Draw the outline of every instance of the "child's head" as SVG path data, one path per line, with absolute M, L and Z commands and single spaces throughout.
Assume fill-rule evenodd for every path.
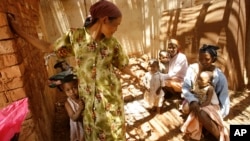
M 198 82 L 199 86 L 203 87 L 207 86 L 211 84 L 213 79 L 213 75 L 211 71 L 202 71 L 199 76 L 198 78 Z
M 67 96 L 72 98 L 73 99 L 77 99 L 79 98 L 78 91 L 78 80 L 76 76 L 77 75 L 70 74 L 66 76 L 65 77 L 62 81 L 62 85 L 61 83 L 60 88 Z
M 154 73 L 158 71 L 159 69 L 159 62 L 155 59 L 151 59 L 149 62 L 148 68 L 150 72 Z
M 160 62 L 165 63 L 169 62 L 170 58 L 170 54 L 165 50 L 160 50 L 159 54 L 159 58 Z

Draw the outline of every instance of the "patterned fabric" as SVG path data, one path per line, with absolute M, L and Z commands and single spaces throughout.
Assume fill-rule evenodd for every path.
M 85 141 L 96 141 L 101 140 L 110 141 L 114 141 L 118 140 L 121 141 L 125 140 L 125 128 L 124 107 L 124 103 L 122 97 L 121 90 L 121 86 L 120 82 L 115 73 L 115 68 L 121 69 L 128 64 L 128 57 L 126 56 L 116 38 L 104 39 L 98 42 L 94 41 L 84 28 L 80 29 L 71 29 L 67 34 L 56 41 L 54 45 L 55 47 L 55 51 L 62 47 L 65 47 L 71 53 L 67 56 L 74 55 L 77 63 L 76 69 L 76 73 L 79 79 L 79 94 L 81 98 L 85 101 L 85 109 L 83 113 L 84 117 L 83 118 Z

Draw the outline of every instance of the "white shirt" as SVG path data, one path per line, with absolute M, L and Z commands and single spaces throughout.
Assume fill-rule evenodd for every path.
M 177 53 L 174 57 L 170 59 L 169 64 L 169 69 L 167 74 L 163 74 L 163 79 L 170 79 L 174 77 L 178 78 L 182 80 L 183 80 L 187 70 L 188 66 L 188 64 L 186 56 L 184 54 L 179 52 L 180 53 Z

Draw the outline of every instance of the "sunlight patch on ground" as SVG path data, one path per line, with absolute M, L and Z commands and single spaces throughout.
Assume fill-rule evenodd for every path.
M 136 121 L 144 119 L 144 118 L 149 116 L 150 114 L 142 105 L 140 101 L 134 101 L 129 103 L 128 103 L 124 106 L 125 112 L 125 117 L 126 121 L 129 125 L 133 125 Z

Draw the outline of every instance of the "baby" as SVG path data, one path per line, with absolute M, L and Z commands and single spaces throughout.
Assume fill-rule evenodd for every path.
M 170 55 L 166 50 L 161 50 L 159 53 L 159 71 L 162 73 L 167 74 L 168 72 L 169 67 Z
M 214 89 L 214 87 L 212 85 L 213 75 L 211 71 L 205 71 L 201 72 L 196 81 L 195 85 L 193 85 L 191 92 L 198 98 L 200 106 L 202 107 L 206 106 L 210 104 L 219 104 L 219 101 Z M 182 109 L 183 113 L 189 113 L 189 109 L 188 102 L 184 100 L 182 104 Z

